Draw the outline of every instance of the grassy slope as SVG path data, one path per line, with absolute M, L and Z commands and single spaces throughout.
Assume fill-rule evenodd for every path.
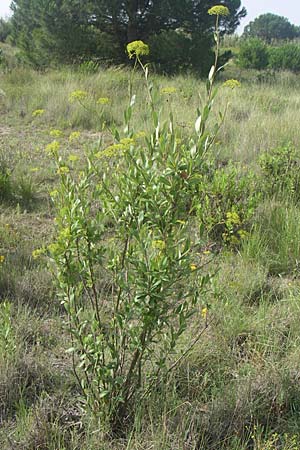
M 63 136 L 59 138 L 63 152 L 81 155 L 83 147 L 95 145 L 100 129 L 97 116 L 68 101 L 69 94 L 76 89 L 87 90 L 93 97 L 109 97 L 112 101 L 103 114 L 107 122 L 122 123 L 122 112 L 126 104 L 128 72 L 117 69 L 87 75 L 64 70 L 38 74 L 22 67 L 10 72 L 0 74 L 0 86 L 4 93 L 0 98 L 0 169 L 8 168 L 11 172 L 11 184 L 0 202 L 0 254 L 6 257 L 0 268 L 0 297 L 11 305 L 11 310 L 0 308 L 0 445 L 1 449 L 161 449 L 277 449 L 294 450 L 300 448 L 299 327 L 299 296 L 298 263 L 300 255 L 299 219 L 300 209 L 287 198 L 266 201 L 258 208 L 254 230 L 238 253 L 223 251 L 213 262 L 219 268 L 209 297 L 210 313 L 217 319 L 185 363 L 171 377 L 168 383 L 136 412 L 135 434 L 114 442 L 100 443 L 93 422 L 81 416 L 77 400 L 78 394 L 66 349 L 69 338 L 64 328 L 64 315 L 51 284 L 51 277 L 42 261 L 33 259 L 31 251 L 52 239 L 54 212 L 47 193 L 55 187 L 56 177 L 55 170 L 43 148 L 54 139 L 49 135 L 52 128 L 63 130 Z M 221 106 L 230 100 L 229 112 L 215 151 L 220 162 L 232 159 L 256 170 L 258 154 L 290 141 L 297 145 L 299 141 L 300 98 L 298 77 L 283 73 L 273 84 L 255 83 L 254 76 L 235 91 L 224 91 L 220 96 Z M 156 78 L 162 86 L 176 86 L 177 92 L 162 99 L 170 105 L 184 134 L 194 121 L 199 92 L 204 92 L 204 84 L 193 77 L 177 77 L 172 79 Z M 139 95 L 135 119 L 139 130 L 147 129 L 147 113 L 143 99 L 141 79 L 135 79 L 135 89 Z M 74 129 L 82 132 L 80 140 L 70 144 L 68 137 Z M 45 108 L 44 115 L 32 119 L 32 111 Z

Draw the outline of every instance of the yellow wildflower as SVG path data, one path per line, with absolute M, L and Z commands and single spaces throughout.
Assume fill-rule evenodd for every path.
M 215 6 L 214 6 L 208 10 L 208 14 L 211 15 L 224 16 L 228 16 L 230 13 L 229 9 L 226 6 L 222 5 L 217 5 Z
M 147 135 L 145 131 L 141 131 L 137 132 L 135 135 L 134 133 L 133 139 L 137 139 L 135 140 L 140 139 L 146 137 L 146 135 Z
M 172 86 L 168 87 L 162 88 L 160 92 L 162 93 L 160 94 L 165 94 L 169 95 L 173 94 L 177 92 L 177 89 L 174 87 L 170 87 Z
M 37 117 L 42 115 L 46 112 L 45 111 L 44 109 L 38 109 L 32 112 L 32 117 Z
M 45 248 L 37 248 L 39 249 L 35 249 L 32 253 L 32 255 L 33 259 L 37 259 L 38 258 L 42 255 L 44 254 L 45 250 Z
M 239 234 L 240 239 L 244 239 L 250 234 L 245 230 L 242 229 L 238 231 L 238 236 Z
M 205 319 L 207 318 L 208 309 L 209 308 L 206 307 L 202 308 L 201 312 L 201 316 Z
M 38 167 L 34 167 L 30 169 L 30 172 L 38 172 L 39 170 L 39 168 Z
M 190 270 L 193 271 L 197 270 L 197 266 L 195 264 L 191 264 L 190 266 Z
M 165 242 L 162 240 L 156 240 L 152 241 L 152 247 L 155 249 L 164 250 L 166 246 Z
M 102 97 L 97 100 L 97 104 L 104 105 L 106 105 L 110 103 L 110 99 L 106 97 Z
M 48 251 L 53 255 L 57 254 L 59 251 L 60 247 L 58 243 L 52 243 L 47 246 Z
M 6 258 L 2 255 L 0 255 L 0 263 L 3 263 L 5 259 Z
M 60 166 L 57 171 L 57 174 L 62 175 L 68 174 L 70 170 L 69 167 L 65 166 Z
M 72 154 L 68 156 L 70 157 L 68 158 L 70 162 L 74 162 L 78 161 L 79 157 L 76 155 Z
M 50 136 L 55 137 L 59 137 L 63 136 L 63 132 L 60 130 L 56 129 L 52 129 L 51 131 L 50 129 Z
M 70 102 L 73 103 L 77 101 L 82 101 L 86 99 L 88 95 L 89 94 L 85 91 L 81 90 L 75 90 L 70 94 L 69 99 Z
M 120 140 L 120 144 L 123 145 L 128 148 L 129 147 L 132 145 L 134 145 L 135 142 L 133 138 L 124 138 Z
M 58 190 L 56 189 L 52 191 L 51 190 L 50 195 L 53 199 L 54 198 L 58 195 Z
M 240 224 L 240 219 L 239 215 L 235 212 L 227 212 L 226 214 L 226 218 L 227 222 L 231 223 L 232 224 L 236 224 L 236 225 Z
M 241 222 L 240 216 L 235 212 L 230 212 L 226 213 L 226 218 L 227 222 L 231 223 L 235 225 L 239 225 Z
M 229 87 L 227 88 L 233 89 L 241 87 L 241 83 L 237 80 L 233 79 L 228 79 L 230 80 L 226 80 L 223 84 L 224 87 Z
M 45 151 L 49 154 L 56 154 L 60 148 L 60 143 L 58 141 L 54 140 L 54 141 L 47 145 Z
M 64 228 L 64 229 L 60 231 L 59 238 L 64 241 L 65 240 L 70 238 L 71 236 L 71 232 L 69 227 L 68 227 Z
M 126 47 L 129 58 L 131 59 L 134 57 L 138 57 L 146 55 L 149 55 L 149 46 L 142 41 L 141 40 L 137 40 L 127 44 L 127 47 Z
M 99 152 L 95 155 L 98 159 L 100 159 L 104 157 L 114 157 L 112 156 L 122 155 L 125 151 L 129 150 L 131 146 L 135 143 L 134 139 L 130 138 L 122 138 L 119 143 L 113 144 L 109 146 L 105 149 Z
M 79 131 L 75 131 L 71 133 L 69 137 L 69 141 L 72 142 L 79 139 L 81 135 L 81 133 Z

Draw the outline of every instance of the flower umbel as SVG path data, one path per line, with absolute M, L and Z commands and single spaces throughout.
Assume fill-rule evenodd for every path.
M 166 246 L 165 242 L 162 240 L 156 240 L 152 241 L 152 247 L 155 249 L 164 250 Z
M 224 87 L 229 87 L 227 88 L 233 89 L 241 87 L 241 83 L 238 80 L 234 79 L 228 79 L 230 80 L 226 80 L 223 84 Z
M 65 175 L 69 173 L 70 171 L 69 167 L 67 166 L 60 166 L 57 170 L 57 174 L 61 175 Z
M 33 110 L 32 117 L 38 117 L 44 114 L 45 110 L 43 109 L 38 109 L 34 111 Z
M 176 93 L 177 91 L 178 90 L 174 87 L 164 87 L 166 88 L 162 88 L 160 92 L 162 93 L 160 94 L 166 94 L 170 95 Z
M 140 40 L 136 41 L 134 41 L 126 45 L 128 46 L 126 47 L 129 58 L 131 59 L 136 56 L 137 57 L 148 55 L 149 55 L 149 46 L 142 41 Z
M 85 91 L 81 90 L 77 90 L 75 91 L 74 91 L 70 94 L 69 99 L 70 102 L 73 103 L 76 101 L 82 101 L 86 99 L 88 95 L 89 94 Z
M 71 133 L 69 137 L 69 142 L 72 142 L 78 140 L 80 138 L 81 134 L 79 131 L 75 131 Z
M 96 154 L 96 158 L 100 159 L 104 157 L 108 157 L 108 158 L 116 156 L 120 156 L 126 151 L 130 150 L 130 149 L 134 144 L 135 143 L 134 139 L 130 138 L 122 138 L 119 143 L 116 143 L 109 146 L 103 150 L 102 150 Z
M 106 105 L 110 103 L 110 99 L 107 97 L 102 97 L 97 100 L 97 104 L 104 105 Z
M 52 129 L 51 131 L 50 129 L 50 136 L 55 137 L 61 137 L 63 136 L 63 132 L 60 130 L 56 129 Z
M 54 141 L 47 145 L 45 150 L 48 154 L 53 155 L 57 154 L 60 148 L 60 143 L 56 140 L 54 140 Z
M 224 16 L 228 16 L 230 12 L 228 8 L 225 6 L 221 5 L 217 5 L 215 6 L 214 6 L 208 10 L 208 14 L 211 15 Z
M 79 160 L 79 157 L 77 155 L 71 154 L 70 156 L 69 154 L 68 160 L 71 162 L 75 162 Z

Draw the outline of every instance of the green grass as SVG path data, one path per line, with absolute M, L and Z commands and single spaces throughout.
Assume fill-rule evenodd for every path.
M 300 210 L 287 193 L 276 199 L 266 196 L 262 199 L 248 225 L 249 233 L 237 248 L 214 246 L 213 240 L 204 243 L 214 257 L 209 269 L 216 272 L 211 288 L 202 301 L 208 304 L 208 329 L 186 360 L 165 380 L 158 384 L 156 391 L 136 408 L 134 426 L 123 436 L 118 438 L 99 435 L 97 424 L 83 412 L 79 391 L 73 374 L 71 356 L 64 351 L 70 344 L 63 309 L 52 285 L 52 276 L 42 258 L 34 259 L 31 252 L 52 241 L 55 213 L 49 194 L 58 182 L 54 165 L 44 148 L 56 138 L 60 143 L 62 155 L 75 154 L 82 161 L 84 150 L 96 146 L 101 132 L 99 116 L 77 104 L 69 103 L 69 94 L 76 89 L 86 90 L 92 98 L 109 97 L 111 101 L 105 106 L 102 119 L 109 124 L 121 124 L 128 96 L 128 71 L 118 68 L 86 74 L 66 69 L 37 73 L 25 67 L 0 72 L 0 87 L 4 93 L 0 98 L 1 123 L 0 128 L 0 173 L 8 173 L 8 178 L 0 181 L 0 254 L 4 259 L 0 266 L 0 329 L 8 329 L 7 335 L 0 332 L 0 449 L 129 450 L 216 450 L 267 450 L 272 449 L 295 450 L 300 448 L 300 421 L 299 280 L 300 241 L 299 229 Z M 300 109 L 299 76 L 280 73 L 272 83 L 257 82 L 257 74 L 242 73 L 242 87 L 231 92 L 220 87 L 219 101 L 223 109 L 230 100 L 227 118 L 214 149 L 214 156 L 221 168 L 231 160 L 244 170 L 251 168 L 257 176 L 257 189 L 261 190 L 264 182 L 257 162 L 261 153 L 290 142 L 294 143 L 298 153 Z M 161 87 L 174 86 L 177 93 L 161 96 L 160 102 L 173 111 L 183 139 L 193 126 L 199 95 L 204 93 L 204 82 L 192 76 L 168 78 L 155 76 L 155 80 Z M 144 99 L 142 78 L 135 76 L 134 89 L 137 93 L 137 106 L 134 114 L 135 128 L 142 131 L 148 128 L 148 113 Z M 77 141 L 69 142 L 70 133 L 77 130 L 82 133 Z M 62 137 L 51 137 L 51 129 L 61 129 Z M 35 118 L 31 114 L 37 109 L 45 109 L 45 114 Z M 223 79 L 231 78 L 231 67 L 222 74 Z M 9 312 L 3 313 L 3 304 L 10 304 Z M 192 329 L 186 339 L 192 339 Z

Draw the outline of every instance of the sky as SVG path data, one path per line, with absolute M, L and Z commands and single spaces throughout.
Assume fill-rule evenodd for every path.
M 248 13 L 246 18 L 243 20 L 241 25 L 238 31 L 240 34 L 243 30 L 244 26 L 248 24 L 252 20 L 259 15 L 267 12 L 271 12 L 288 18 L 290 22 L 300 26 L 300 0 L 242 0 L 242 5 L 246 7 Z M 0 0 L 0 17 L 7 17 L 10 13 L 10 7 L 11 0 Z

